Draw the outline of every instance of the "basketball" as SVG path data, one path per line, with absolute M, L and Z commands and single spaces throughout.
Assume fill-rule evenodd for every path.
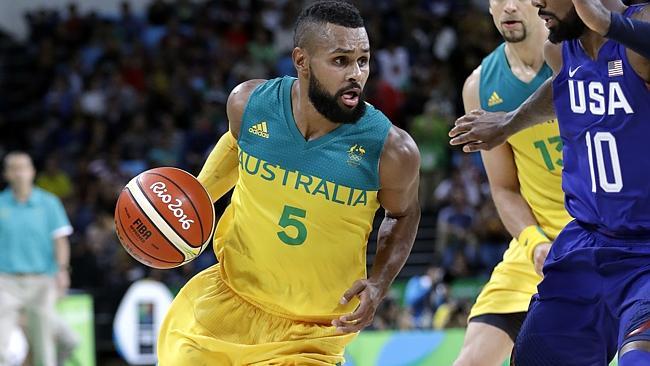
M 177 267 L 194 259 L 204 250 L 212 238 L 215 225 L 215 215 L 213 203 L 208 193 L 195 177 L 180 169 L 169 167 L 162 167 L 146 171 L 133 178 L 124 188 L 118 198 L 114 214 L 117 236 L 127 252 L 137 260 L 151 268 L 166 269 Z

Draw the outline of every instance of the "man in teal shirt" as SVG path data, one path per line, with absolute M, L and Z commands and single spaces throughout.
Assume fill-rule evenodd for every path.
M 55 309 L 57 296 L 65 293 L 69 285 L 69 243 L 67 238 L 72 232 L 72 228 L 61 203 L 57 197 L 34 186 L 35 170 L 29 155 L 19 152 L 13 152 L 6 155 L 4 162 L 4 175 L 9 187 L 0 193 L 0 366 L 6 365 L 10 330 L 18 324 L 20 313 L 24 312 L 27 316 L 27 333 L 33 358 L 32 364 L 36 366 L 56 366 L 56 356 L 55 333 L 58 327 Z

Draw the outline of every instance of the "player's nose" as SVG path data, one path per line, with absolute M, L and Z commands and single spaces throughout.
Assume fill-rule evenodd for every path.
M 518 10 L 517 7 L 519 1 L 515 0 L 507 0 L 504 6 L 504 11 L 508 13 L 512 13 L 517 11 Z
M 347 71 L 346 80 L 352 82 L 359 82 L 361 79 L 363 72 L 360 66 L 356 63 L 352 63 L 351 67 L 349 67 Z

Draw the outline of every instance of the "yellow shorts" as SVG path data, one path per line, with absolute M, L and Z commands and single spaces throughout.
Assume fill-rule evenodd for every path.
M 159 366 L 174 366 L 285 365 L 333 365 L 344 362 L 343 354 L 345 346 L 355 338 L 356 334 L 338 334 L 333 326 L 296 321 L 272 315 L 249 303 L 234 292 L 221 278 L 218 264 L 199 273 L 186 284 L 174 300 L 161 326 L 157 347 Z
M 503 260 L 495 267 L 488 283 L 483 288 L 470 312 L 469 319 L 484 314 L 504 314 L 522 312 L 526 312 L 533 294 L 537 293 L 537 284 L 543 279 L 535 272 L 533 263 L 527 259 L 524 248 L 514 238 L 504 254 Z

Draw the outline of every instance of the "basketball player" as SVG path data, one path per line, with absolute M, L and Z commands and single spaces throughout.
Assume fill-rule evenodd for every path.
M 343 1 L 315 2 L 304 10 L 296 22 L 293 61 L 299 77 L 246 81 L 233 90 L 226 105 L 231 129 L 219 142 L 209 157 L 199 177 L 215 201 L 235 185 L 231 203 L 218 225 L 214 244 L 219 264 L 200 273 L 186 284 L 174 301 L 161 328 L 158 350 L 160 365 L 332 365 L 343 362 L 344 347 L 372 320 L 376 309 L 408 256 L 419 224 L 418 183 L 419 154 L 413 140 L 363 99 L 363 90 L 369 71 L 370 46 L 363 21 L 356 8 Z M 387 211 L 378 234 L 378 248 L 372 270 L 366 275 L 366 248 L 375 212 L 380 205 Z
M 495 267 L 490 280 L 483 289 L 471 311 L 464 344 L 454 366 L 500 366 L 510 354 L 516 337 L 525 317 L 532 295 L 536 293 L 542 267 L 552 241 L 571 218 L 564 208 L 561 175 L 562 166 L 561 143 L 556 119 L 551 119 L 542 124 L 528 128 L 509 138 L 507 142 L 489 151 L 483 151 L 482 156 L 489 180 L 493 199 L 505 226 L 514 238 L 500 263 Z M 548 33 L 537 14 L 537 9 L 529 3 L 516 0 L 490 0 L 489 9 L 495 24 L 505 41 L 483 60 L 480 66 L 467 78 L 463 90 L 463 100 L 466 111 L 481 109 L 488 111 L 510 111 L 515 109 L 553 73 L 544 61 L 543 52 L 539 45 L 544 43 Z
M 626 6 L 617 0 L 581 0 L 547 1 L 533 0 L 550 31 L 545 48 L 545 57 L 555 74 L 515 111 L 508 113 L 473 112 L 459 119 L 451 132 L 452 144 L 467 144 L 464 150 L 488 149 L 498 145 L 510 134 L 557 114 L 564 148 L 563 185 L 567 210 L 577 220 L 570 222 L 555 241 L 544 266 L 544 276 L 515 345 L 514 358 L 518 365 L 606 365 L 619 352 L 619 366 L 650 365 L 650 185 L 648 181 L 650 146 L 646 140 L 649 132 L 650 98 L 650 26 L 647 5 Z

